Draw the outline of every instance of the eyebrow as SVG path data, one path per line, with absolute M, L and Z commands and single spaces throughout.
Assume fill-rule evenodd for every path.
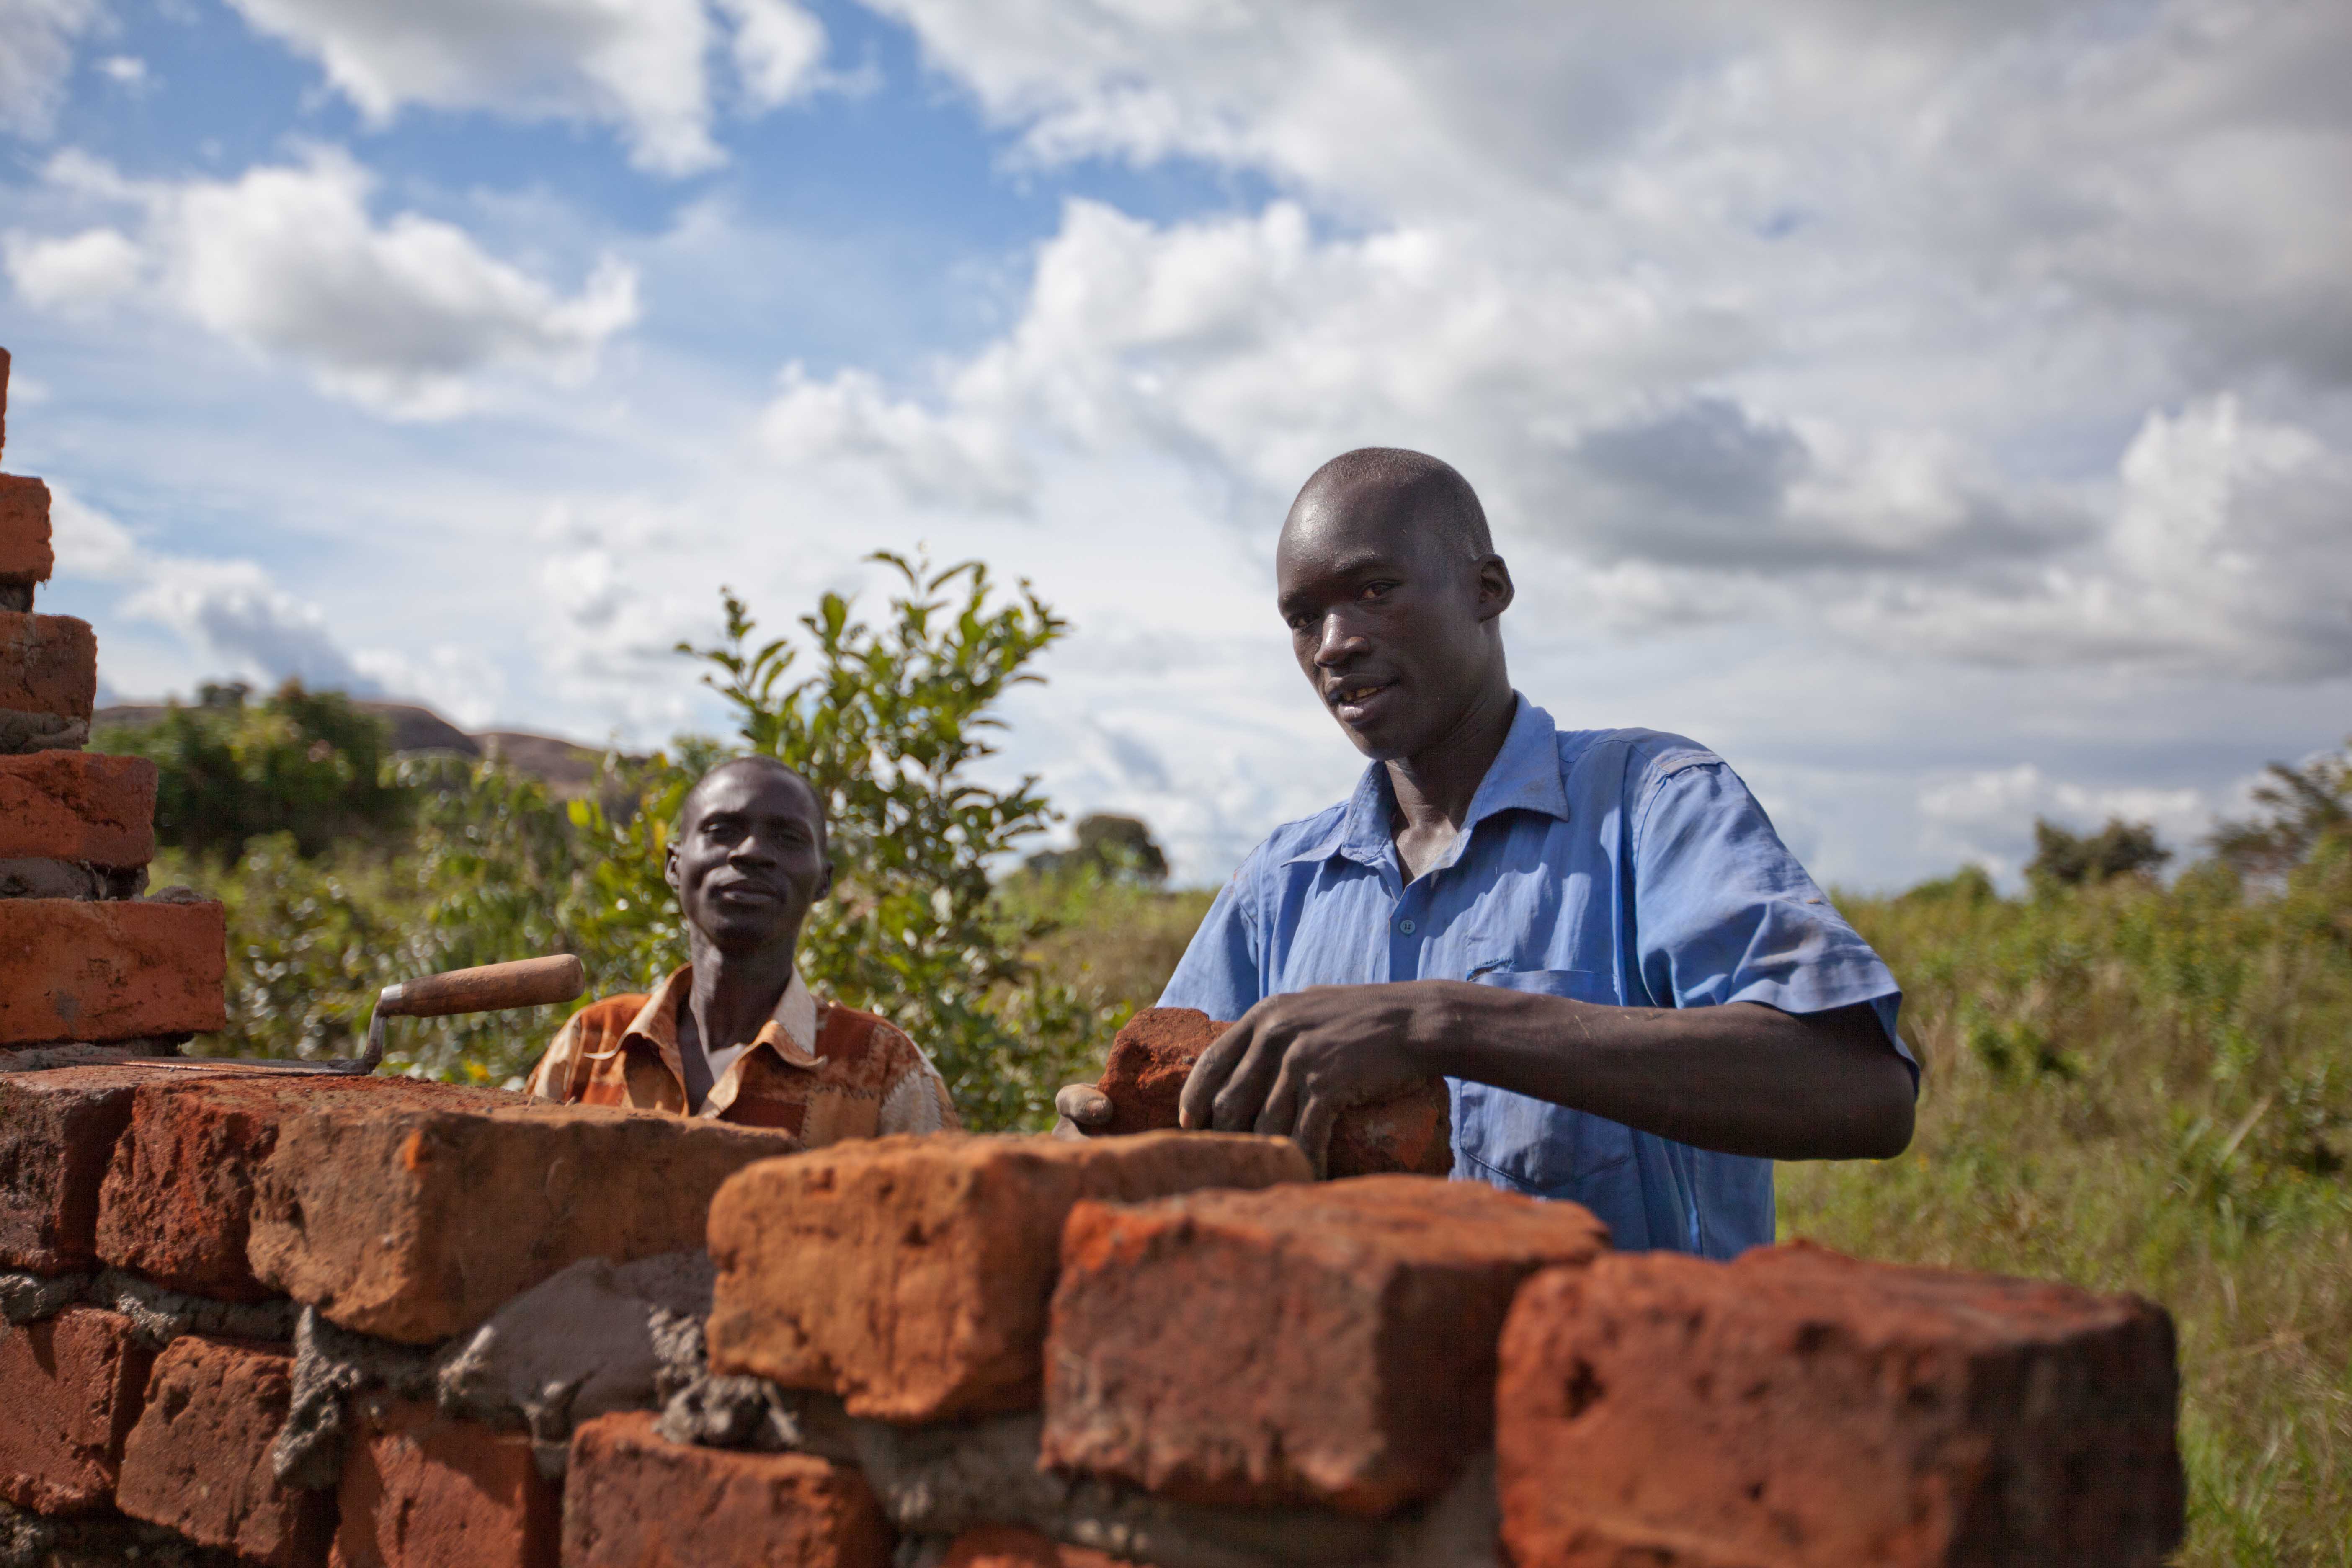
M 1316 582 L 1360 577 L 1373 571 L 1404 572 L 1406 568 L 1397 556 L 1385 551 L 1368 548 L 1345 556 L 1326 571 L 1318 574 Z M 1299 611 L 1303 601 L 1311 595 L 1311 586 L 1304 585 L 1277 598 L 1277 610 L 1286 617 Z

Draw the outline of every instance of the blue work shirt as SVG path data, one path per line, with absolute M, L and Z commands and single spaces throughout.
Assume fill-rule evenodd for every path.
M 1521 696 L 1511 728 L 1447 854 L 1408 885 L 1390 834 L 1395 802 L 1384 766 L 1372 764 L 1348 802 L 1276 830 L 1251 854 L 1217 898 L 1160 1001 L 1231 1021 L 1265 997 L 1316 985 L 1453 979 L 1610 1005 L 1687 1007 L 1757 1001 L 1796 1015 L 1872 1003 L 1895 1050 L 1917 1069 L 1895 1032 L 1901 993 L 1885 965 L 1820 892 L 1737 774 L 1717 755 L 1679 736 L 1640 729 L 1565 731 Z M 1705 1151 L 1585 1112 L 1475 1082 L 1451 1079 L 1455 1177 L 1584 1205 L 1608 1224 L 1622 1249 L 1669 1248 L 1723 1259 L 1775 1238 L 1771 1161 Z

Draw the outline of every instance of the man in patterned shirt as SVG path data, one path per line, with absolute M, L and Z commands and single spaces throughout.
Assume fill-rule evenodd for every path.
M 688 926 L 690 963 L 672 973 L 652 995 L 623 994 L 592 1003 L 566 1023 L 530 1077 L 528 1092 L 541 1100 L 651 1109 L 786 1131 L 808 1149 L 850 1138 L 953 1130 L 959 1122 L 940 1076 L 908 1037 L 884 1019 L 814 995 L 797 972 L 794 951 L 807 911 L 832 886 L 823 804 L 802 775 L 772 757 L 751 756 L 720 764 L 696 784 L 682 805 L 665 870 Z

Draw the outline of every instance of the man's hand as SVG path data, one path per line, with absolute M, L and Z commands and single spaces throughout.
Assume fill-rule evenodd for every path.
M 1318 987 L 1264 999 L 1215 1041 L 1192 1070 L 1180 1099 L 1180 1124 L 1185 1128 L 1289 1136 L 1298 1142 L 1321 1175 L 1337 1116 L 1350 1106 L 1388 1096 L 1417 1079 L 1432 1076 L 1416 1047 L 1431 1039 L 1443 1022 L 1430 1016 L 1431 999 L 1424 987 L 1411 984 Z
M 1114 1112 L 1110 1099 L 1093 1084 L 1074 1083 L 1064 1086 L 1055 1095 L 1056 1121 L 1052 1136 L 1064 1139 L 1083 1138 L 1108 1124 Z

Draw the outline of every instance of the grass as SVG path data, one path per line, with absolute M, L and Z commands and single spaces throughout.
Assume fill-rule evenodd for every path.
M 2190 1531 L 2181 1564 L 2352 1564 L 2352 855 L 2325 855 L 2280 896 L 2247 897 L 2226 873 L 2200 868 L 2166 889 L 2137 879 L 2007 900 L 1972 873 L 1890 899 L 1838 900 L 1906 986 L 1906 1031 L 1927 1068 L 1915 1145 L 1895 1161 L 1781 1167 L 1780 1228 L 1868 1258 L 2050 1278 L 2152 1297 L 2175 1314 L 2183 1371 L 2182 1441 L 2190 1485 Z M 1067 891 L 1052 912 L 1066 925 L 1039 952 L 1052 971 L 1101 1004 L 1150 1005 L 1209 899 L 1114 887 Z

